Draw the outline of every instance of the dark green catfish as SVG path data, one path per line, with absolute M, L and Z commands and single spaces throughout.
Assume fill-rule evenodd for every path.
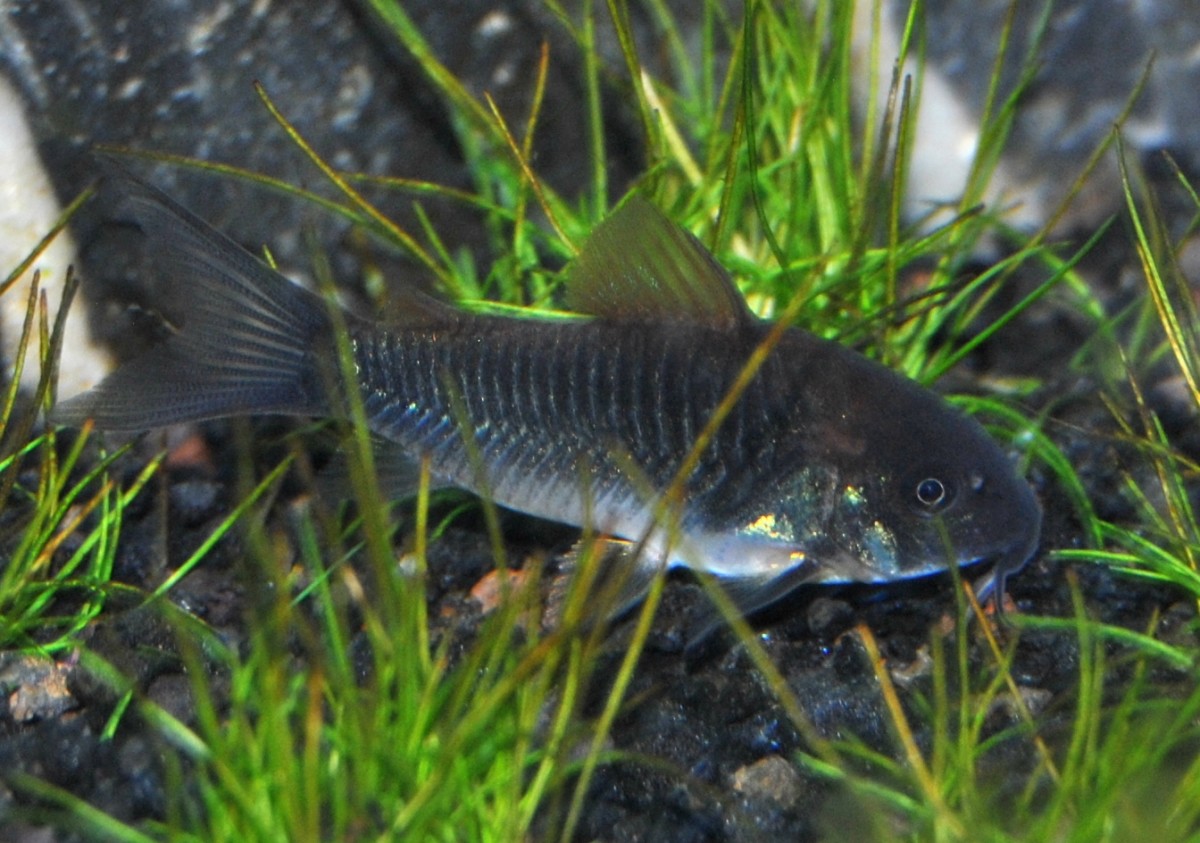
M 986 560 L 992 562 L 989 590 L 1025 564 L 1038 542 L 1041 514 L 1035 497 L 985 431 L 932 392 L 847 348 L 797 329 L 784 330 L 683 483 L 677 528 L 665 529 L 659 502 L 708 420 L 773 327 L 750 313 L 729 277 L 699 241 L 634 195 L 598 227 L 568 273 L 568 305 L 586 318 L 552 320 L 471 314 L 414 293 L 407 318 L 381 326 L 344 313 L 336 320 L 324 300 L 291 283 L 152 188 L 120 178 L 107 187 L 120 193 L 122 217 L 144 230 L 156 266 L 181 303 L 182 322 L 164 344 L 116 371 L 94 390 L 59 404 L 52 419 L 70 425 L 91 418 L 100 429 L 129 431 L 239 414 L 341 415 L 348 389 L 360 389 L 372 432 L 414 463 L 428 456 L 436 483 L 485 492 L 504 507 L 597 531 L 634 546 L 631 599 L 658 567 L 684 566 L 720 577 L 745 612 L 768 604 L 801 582 L 888 582 Z M 347 327 L 357 383 L 336 378 L 335 321 Z

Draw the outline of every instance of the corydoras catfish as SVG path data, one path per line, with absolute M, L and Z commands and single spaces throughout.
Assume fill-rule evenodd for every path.
M 427 457 L 436 483 L 485 493 L 503 507 L 593 530 L 638 550 L 618 557 L 634 567 L 623 599 L 632 604 L 657 569 L 683 566 L 717 576 L 743 611 L 754 611 L 803 582 L 888 582 L 989 560 L 994 591 L 1030 558 L 1038 541 L 1042 512 L 1031 490 L 983 428 L 927 389 L 834 342 L 792 327 L 782 331 L 683 481 L 671 530 L 658 506 L 701 431 L 773 327 L 750 312 L 728 275 L 699 241 L 635 194 L 598 227 L 567 272 L 567 305 L 584 317 L 554 320 L 471 314 L 417 293 L 406 294 L 409 315 L 384 325 L 333 312 L 323 299 L 290 282 L 158 192 L 124 177 L 112 177 L 105 189 L 118 192 L 120 217 L 144 231 L 153 264 L 181 303 L 182 322 L 164 343 L 117 370 L 94 390 L 57 405 L 52 421 L 128 431 L 239 414 L 343 415 L 348 390 L 360 390 L 372 434 L 413 465 Z M 338 377 L 336 328 L 347 330 L 355 377 Z

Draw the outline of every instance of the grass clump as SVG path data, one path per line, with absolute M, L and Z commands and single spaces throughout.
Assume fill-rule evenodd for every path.
M 122 489 L 109 474 L 121 451 L 110 453 L 97 460 L 88 455 L 90 430 L 64 441 L 52 430 L 34 434 L 37 414 L 53 402 L 55 362 L 62 344 L 67 309 L 78 283 L 69 274 L 51 320 L 51 306 L 40 286 L 40 275 L 35 271 L 28 286 L 24 322 L 0 405 L 0 500 L 6 501 L 0 535 L 0 650 L 21 651 L 43 655 L 55 654 L 74 646 L 76 635 L 100 613 L 106 600 L 124 509 L 154 473 L 158 462 L 152 461 Z M 0 294 L 13 295 L 17 283 L 87 197 L 86 192 L 66 210 L 56 226 L 0 285 Z M 22 400 L 18 394 L 23 368 L 35 362 L 41 375 L 32 400 Z

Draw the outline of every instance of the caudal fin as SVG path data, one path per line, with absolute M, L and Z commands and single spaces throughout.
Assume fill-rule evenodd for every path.
M 183 321 L 165 342 L 115 371 L 95 389 L 59 403 L 49 417 L 52 424 L 73 425 L 91 418 L 100 430 L 135 431 L 177 423 L 244 414 L 320 415 L 329 413 L 328 373 L 333 348 L 331 319 L 324 301 L 287 280 L 160 192 L 125 175 L 108 176 L 101 190 L 116 196 L 119 219 L 137 226 L 145 233 L 147 261 L 168 285 L 172 305 Z

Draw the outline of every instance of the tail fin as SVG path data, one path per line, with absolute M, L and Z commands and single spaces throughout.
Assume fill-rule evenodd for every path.
M 322 299 L 288 281 L 160 192 L 125 175 L 107 176 L 101 190 L 117 196 L 118 219 L 134 224 L 145 233 L 148 261 L 166 280 L 183 322 L 176 333 L 141 357 L 121 367 L 93 390 L 57 404 L 49 421 L 71 426 L 91 418 L 99 429 L 129 431 L 240 414 L 320 415 L 329 413 L 328 364 L 332 359 L 332 322 Z

